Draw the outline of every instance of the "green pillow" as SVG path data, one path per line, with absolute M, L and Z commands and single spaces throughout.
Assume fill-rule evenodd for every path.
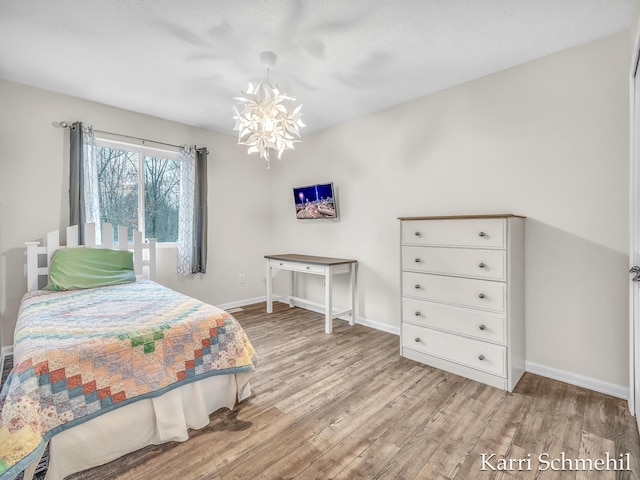
M 49 266 L 48 283 L 44 289 L 54 291 L 84 289 L 135 282 L 135 276 L 132 252 L 127 251 L 95 248 L 76 247 L 60 249 L 54 252 Z

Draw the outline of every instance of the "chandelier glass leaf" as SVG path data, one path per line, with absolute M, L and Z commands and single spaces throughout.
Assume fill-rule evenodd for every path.
M 276 57 L 272 52 L 262 52 L 261 57 L 263 63 L 267 63 L 267 78 L 255 84 L 249 83 L 247 90 L 233 100 L 241 102 L 233 107 L 235 112 L 234 118 L 235 122 L 234 130 L 238 132 L 238 144 L 248 146 L 248 154 L 257 153 L 267 161 L 267 168 L 270 168 L 270 151 L 276 151 L 279 160 L 285 150 L 294 150 L 294 144 L 301 141 L 300 128 L 305 126 L 302 120 L 301 105 L 295 105 L 296 98 L 286 94 L 270 84 L 268 78 L 269 66 L 274 66 Z

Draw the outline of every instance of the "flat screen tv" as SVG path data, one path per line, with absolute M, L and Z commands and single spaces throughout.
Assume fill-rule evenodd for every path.
M 333 183 L 318 184 L 293 188 L 293 192 L 297 218 L 302 220 L 315 219 L 336 219 L 338 216 Z

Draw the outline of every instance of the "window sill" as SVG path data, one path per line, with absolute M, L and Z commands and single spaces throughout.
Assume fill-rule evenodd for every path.
M 156 248 L 164 249 L 169 248 L 176 248 L 178 247 L 178 243 L 176 242 L 156 242 Z

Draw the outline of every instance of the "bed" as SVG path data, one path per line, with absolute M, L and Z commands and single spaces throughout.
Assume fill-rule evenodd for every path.
M 25 480 L 30 479 L 45 448 L 49 445 L 49 462 L 46 480 L 60 480 L 70 474 L 103 464 L 148 445 L 188 440 L 188 428 L 201 429 L 209 423 L 209 414 L 221 408 L 231 408 L 251 394 L 249 379 L 256 365 L 255 352 L 243 329 L 229 313 L 164 287 L 155 282 L 155 241 L 143 242 L 139 232 L 134 233 L 133 243 L 128 241 L 126 228 L 118 227 L 118 244 L 111 241 L 113 230 L 110 224 L 102 225 L 102 245 L 96 245 L 95 225 L 87 224 L 85 245 L 59 246 L 59 232 L 48 233 L 46 248 L 34 243 L 27 244 L 27 274 L 28 290 L 21 303 L 14 339 L 14 365 L 0 394 L 0 480 L 11 479 L 23 470 Z M 94 265 L 110 274 L 85 274 Z M 77 226 L 67 229 L 67 239 L 77 238 Z M 48 279 L 46 290 L 37 289 L 43 283 L 41 277 Z

